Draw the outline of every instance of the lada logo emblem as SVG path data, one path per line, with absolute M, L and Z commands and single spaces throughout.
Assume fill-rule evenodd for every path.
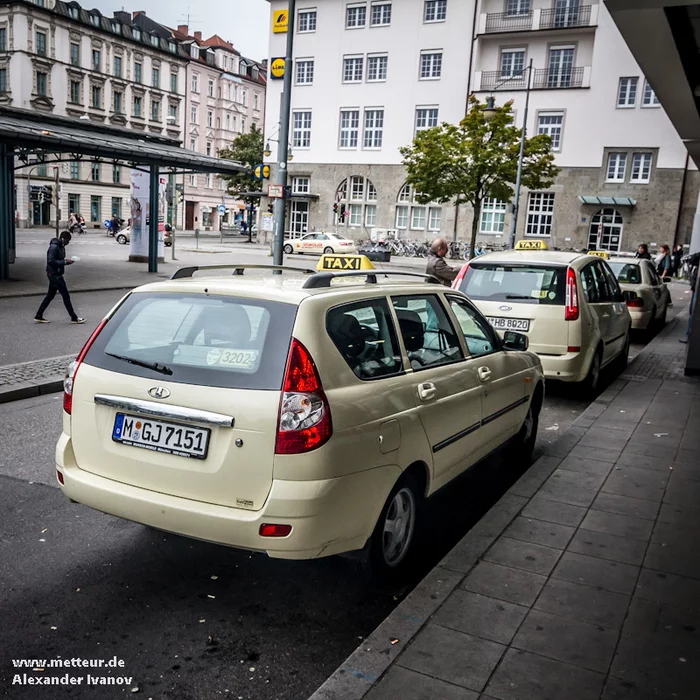
M 149 389 L 148 393 L 151 397 L 159 399 L 165 399 L 169 397 L 171 393 L 168 389 L 164 387 L 157 386 Z
M 497 308 L 502 311 L 508 311 L 512 310 L 512 307 L 508 305 L 502 305 Z

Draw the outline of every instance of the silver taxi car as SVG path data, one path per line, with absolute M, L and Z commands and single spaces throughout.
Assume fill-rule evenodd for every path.
M 101 322 L 69 370 L 65 381 L 63 427 L 56 451 L 57 478 L 66 496 L 96 509 L 166 531 L 289 559 L 308 559 L 362 549 L 380 572 L 398 571 L 409 559 L 424 500 L 491 452 L 509 443 L 517 447 L 516 460 L 527 460 L 534 444 L 544 393 L 543 373 L 537 355 L 526 350 L 526 337 L 512 333 L 503 341 L 464 294 L 406 273 L 396 277 L 364 271 L 279 274 L 200 276 L 198 267 L 179 270 L 171 280 L 145 285 L 126 295 Z

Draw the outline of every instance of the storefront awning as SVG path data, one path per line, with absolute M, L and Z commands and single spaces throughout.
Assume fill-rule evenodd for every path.
M 632 207 L 636 205 L 636 200 L 628 197 L 616 197 L 593 195 L 587 196 L 579 196 L 578 198 L 583 204 L 611 206 L 628 206 Z

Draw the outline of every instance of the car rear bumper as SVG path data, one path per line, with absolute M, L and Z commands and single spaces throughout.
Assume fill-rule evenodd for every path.
M 653 310 L 643 311 L 637 311 L 632 308 L 629 308 L 630 316 L 632 321 L 631 328 L 640 330 L 647 329 L 653 321 Z
M 290 481 L 274 480 L 265 504 L 260 511 L 250 511 L 212 504 L 160 493 L 118 482 L 83 470 L 76 464 L 70 437 L 64 433 L 59 440 L 56 450 L 56 466 L 63 476 L 62 490 L 68 498 L 103 512 L 169 532 L 242 549 L 265 552 L 271 557 L 291 559 L 309 559 L 361 549 L 371 534 L 383 506 L 401 472 L 398 466 L 384 466 L 333 479 L 306 481 Z M 259 534 L 261 524 L 287 524 L 293 526 L 290 535 L 283 538 L 263 538 Z
M 539 355 L 542 365 L 544 373 L 546 379 L 569 382 L 579 382 L 584 380 L 588 370 L 588 365 L 584 352 L 570 352 L 563 355 Z

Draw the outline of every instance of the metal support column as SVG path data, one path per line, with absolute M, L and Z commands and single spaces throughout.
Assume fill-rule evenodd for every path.
M 159 217 L 159 166 L 152 165 L 150 171 L 149 213 L 149 239 L 148 272 L 158 272 L 158 239 Z
M 14 229 L 15 224 L 14 217 L 14 158 L 13 151 L 5 144 L 0 144 L 0 280 L 9 280 L 9 267 L 13 253 Z

